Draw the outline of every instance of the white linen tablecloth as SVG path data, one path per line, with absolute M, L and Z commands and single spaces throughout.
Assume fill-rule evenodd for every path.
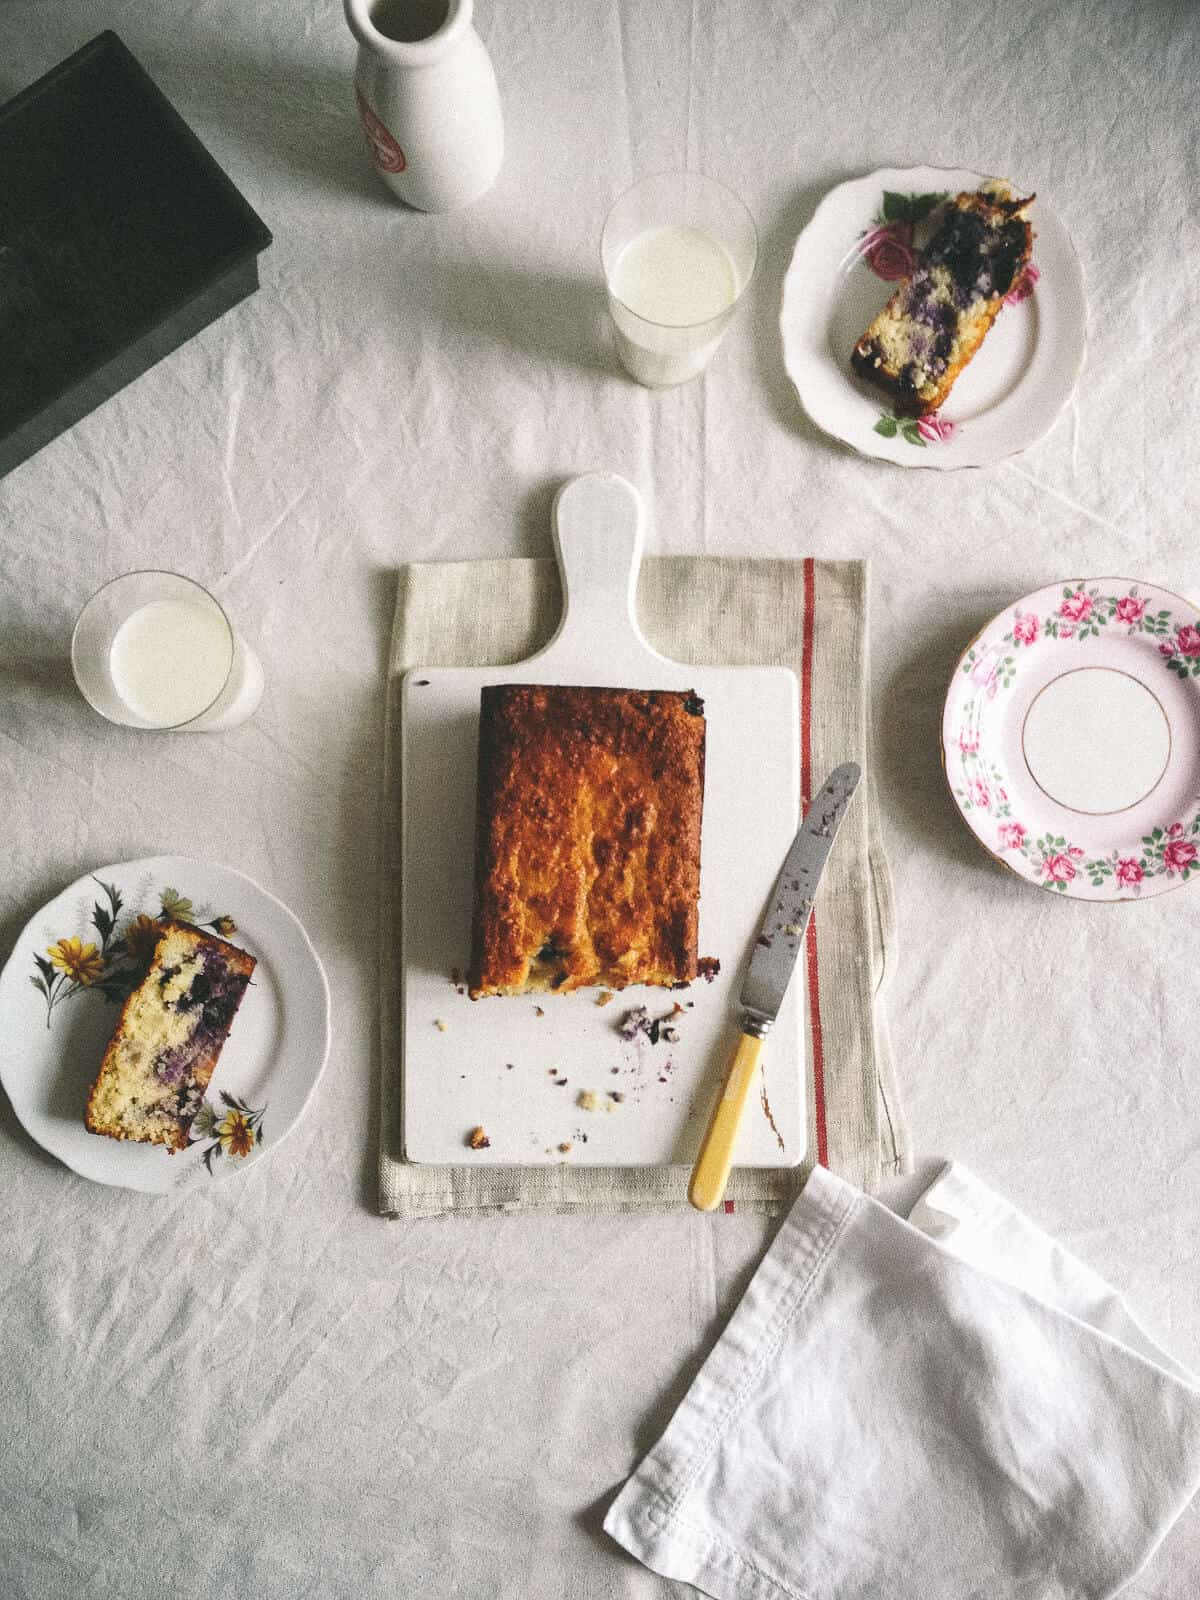
M 1186 0 L 829 4 L 829 0 L 478 2 L 505 101 L 509 153 L 497 188 L 464 214 L 428 219 L 396 208 L 368 168 L 353 112 L 351 43 L 336 3 L 206 0 L 185 7 L 8 0 L 0 10 L 0 95 L 17 91 L 106 25 L 117 29 L 275 231 L 259 293 L 0 483 L 0 944 L 54 891 L 97 863 L 181 848 L 249 872 L 296 909 L 323 953 L 333 990 L 335 1040 L 325 1083 L 303 1127 L 253 1173 L 177 1202 L 105 1190 L 78 1181 L 29 1144 L 0 1096 L 0 1337 L 0 1592 L 17 1600 L 83 1596 L 181 1596 L 643 1600 L 685 1591 L 639 1568 L 599 1531 L 611 1495 L 658 1433 L 751 1274 L 770 1228 L 752 1217 L 529 1218 L 394 1224 L 375 1217 L 377 828 L 384 671 L 396 566 L 413 560 L 549 554 L 548 507 L 563 477 L 594 466 L 623 472 L 648 498 L 652 551 L 871 558 L 877 774 L 903 947 L 889 1002 L 898 1073 L 916 1150 L 957 1156 L 1123 1289 L 1158 1339 L 1192 1369 L 1200 1362 L 1200 1088 L 1194 1068 L 1195 889 L 1125 908 L 1077 905 L 1002 876 L 951 814 L 935 753 L 941 693 L 959 648 L 1009 598 L 1066 575 L 1121 573 L 1200 591 L 1200 401 L 1192 339 L 1200 239 L 1194 97 L 1200 74 L 1200 10 Z M 781 365 L 776 308 L 794 237 L 830 184 L 876 167 L 927 161 L 997 171 L 1038 189 L 1067 222 L 1085 265 L 1092 309 L 1089 360 L 1075 402 L 1044 442 L 994 469 L 946 476 L 869 464 L 817 434 L 801 415 Z M 761 226 L 760 268 L 743 309 L 705 382 L 654 395 L 623 380 L 605 343 L 597 242 L 606 207 L 634 175 L 686 163 L 742 193 Z M 256 719 L 221 738 L 143 736 L 106 728 L 74 695 L 63 666 L 73 614 L 101 580 L 146 564 L 176 567 L 211 585 L 261 651 L 270 684 Z M 1191 1600 L 1200 1571 L 1200 1515 L 1192 1508 L 1130 1591 L 1139 1600 Z

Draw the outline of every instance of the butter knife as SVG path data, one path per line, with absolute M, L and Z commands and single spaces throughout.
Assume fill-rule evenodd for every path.
M 817 792 L 789 849 L 768 904 L 768 911 L 759 931 L 740 998 L 740 1039 L 696 1159 L 689 1187 L 689 1202 L 700 1211 L 711 1211 L 721 1202 L 729 1177 L 740 1122 L 769 1031 L 776 1020 L 802 948 L 821 876 L 839 829 L 861 777 L 861 768 L 853 762 L 837 767 Z

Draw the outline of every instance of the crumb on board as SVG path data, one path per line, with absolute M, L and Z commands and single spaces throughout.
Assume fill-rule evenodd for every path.
M 608 1005 L 615 997 L 615 992 L 610 990 L 602 990 L 596 998 L 595 1004 L 600 1007 Z
M 579 1108 L 591 1112 L 598 1110 L 602 1103 L 598 1094 L 593 1090 L 581 1090 L 577 1096 L 576 1103 Z
M 543 1008 L 535 1005 L 534 1010 L 536 1016 L 544 1018 L 545 1012 Z
M 446 1021 L 440 1018 L 435 1020 L 434 1025 L 440 1033 L 448 1031 L 448 1025 Z
M 619 1104 L 624 1102 L 625 1096 L 623 1092 L 609 1090 L 608 1095 L 609 1101 Z
M 490 1147 L 490 1140 L 482 1126 L 478 1125 L 472 1129 L 467 1137 L 466 1144 L 473 1150 L 485 1149 Z
M 557 1148 L 560 1153 L 566 1154 L 570 1153 L 573 1148 L 572 1142 L 564 1141 L 559 1143 Z
M 782 931 L 789 937 L 797 937 L 804 931 L 800 923 L 790 922 L 783 925 Z
M 697 963 L 698 974 L 704 978 L 706 982 L 711 984 L 720 972 L 720 962 L 718 958 L 712 957 L 700 957 Z

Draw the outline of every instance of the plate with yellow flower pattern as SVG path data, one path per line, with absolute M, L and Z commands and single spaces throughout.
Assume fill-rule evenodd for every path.
M 24 928 L 0 976 L 0 1079 L 23 1126 L 34 1140 L 76 1173 L 93 1181 L 162 1194 L 226 1177 L 259 1161 L 300 1121 L 323 1071 L 330 1040 L 329 990 L 319 958 L 296 915 L 249 878 L 224 866 L 182 856 L 165 856 L 95 868 L 41 908 Z M 189 1147 L 182 1152 L 92 1134 L 83 1125 L 87 1098 L 124 1000 L 145 974 L 163 918 L 191 924 L 248 950 L 258 963 L 191 1129 Z

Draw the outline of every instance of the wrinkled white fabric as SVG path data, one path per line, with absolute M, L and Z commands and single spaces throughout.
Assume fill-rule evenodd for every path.
M 950 1165 L 906 1220 L 821 1168 L 810 1177 L 725 1332 L 672 1420 L 607 1514 L 605 1529 L 653 1569 L 727 1600 L 1101 1600 L 1141 1570 L 1200 1482 L 1200 1387 L 1150 1340 L 1107 1284 L 961 1166 Z
M 1200 588 L 1200 400 L 1194 331 L 1200 268 L 1196 86 L 1200 79 L 1200 8 L 1190 0 L 570 0 L 475 0 L 504 101 L 507 153 L 496 188 L 462 213 L 426 218 L 396 207 L 370 170 L 354 111 L 352 42 L 336 0 L 5 0 L 0 7 L 0 96 L 18 92 L 106 25 L 116 29 L 273 230 L 259 291 L 0 482 L 0 954 L 39 905 L 98 864 L 179 849 L 245 870 L 297 911 L 325 960 L 335 1019 L 330 1065 L 303 1123 L 255 1171 L 180 1200 L 106 1191 L 77 1179 L 29 1144 L 0 1094 L 0 1597 L 10 1600 L 305 1600 L 688 1600 L 692 1591 L 648 1571 L 599 1532 L 601 1509 L 658 1432 L 762 1252 L 765 1223 L 753 1216 L 534 1217 L 390 1223 L 378 1219 L 378 920 L 385 673 L 397 567 L 410 562 L 550 556 L 550 501 L 565 475 L 598 467 L 624 473 L 646 497 L 648 554 L 870 559 L 874 763 L 903 951 L 887 990 L 900 1089 L 918 1150 L 952 1150 L 1100 1268 L 1189 1366 L 1200 1367 L 1200 1076 L 1195 1069 L 1197 886 L 1132 906 L 1085 906 L 1019 884 L 983 855 L 953 812 L 936 755 L 940 707 L 958 652 L 998 607 L 1045 581 L 1101 571 Z M 1090 305 L 1089 356 L 1075 400 L 1044 441 L 992 469 L 941 475 L 868 463 L 807 424 L 783 369 L 777 328 L 782 281 L 797 235 L 831 185 L 889 164 L 971 164 L 1028 180 L 1064 219 L 1083 263 Z M 634 177 L 690 164 L 742 195 L 760 229 L 757 273 L 704 380 L 659 394 L 634 387 L 608 347 L 598 241 L 607 206 Z M 116 573 L 148 564 L 187 572 L 214 590 L 263 659 L 268 689 L 255 718 L 225 736 L 156 738 L 104 727 L 74 693 L 66 665 L 73 616 Z M 1200 1508 L 1192 1504 L 1135 1587 L 1138 1600 L 1195 1600 L 1200 1583 Z

